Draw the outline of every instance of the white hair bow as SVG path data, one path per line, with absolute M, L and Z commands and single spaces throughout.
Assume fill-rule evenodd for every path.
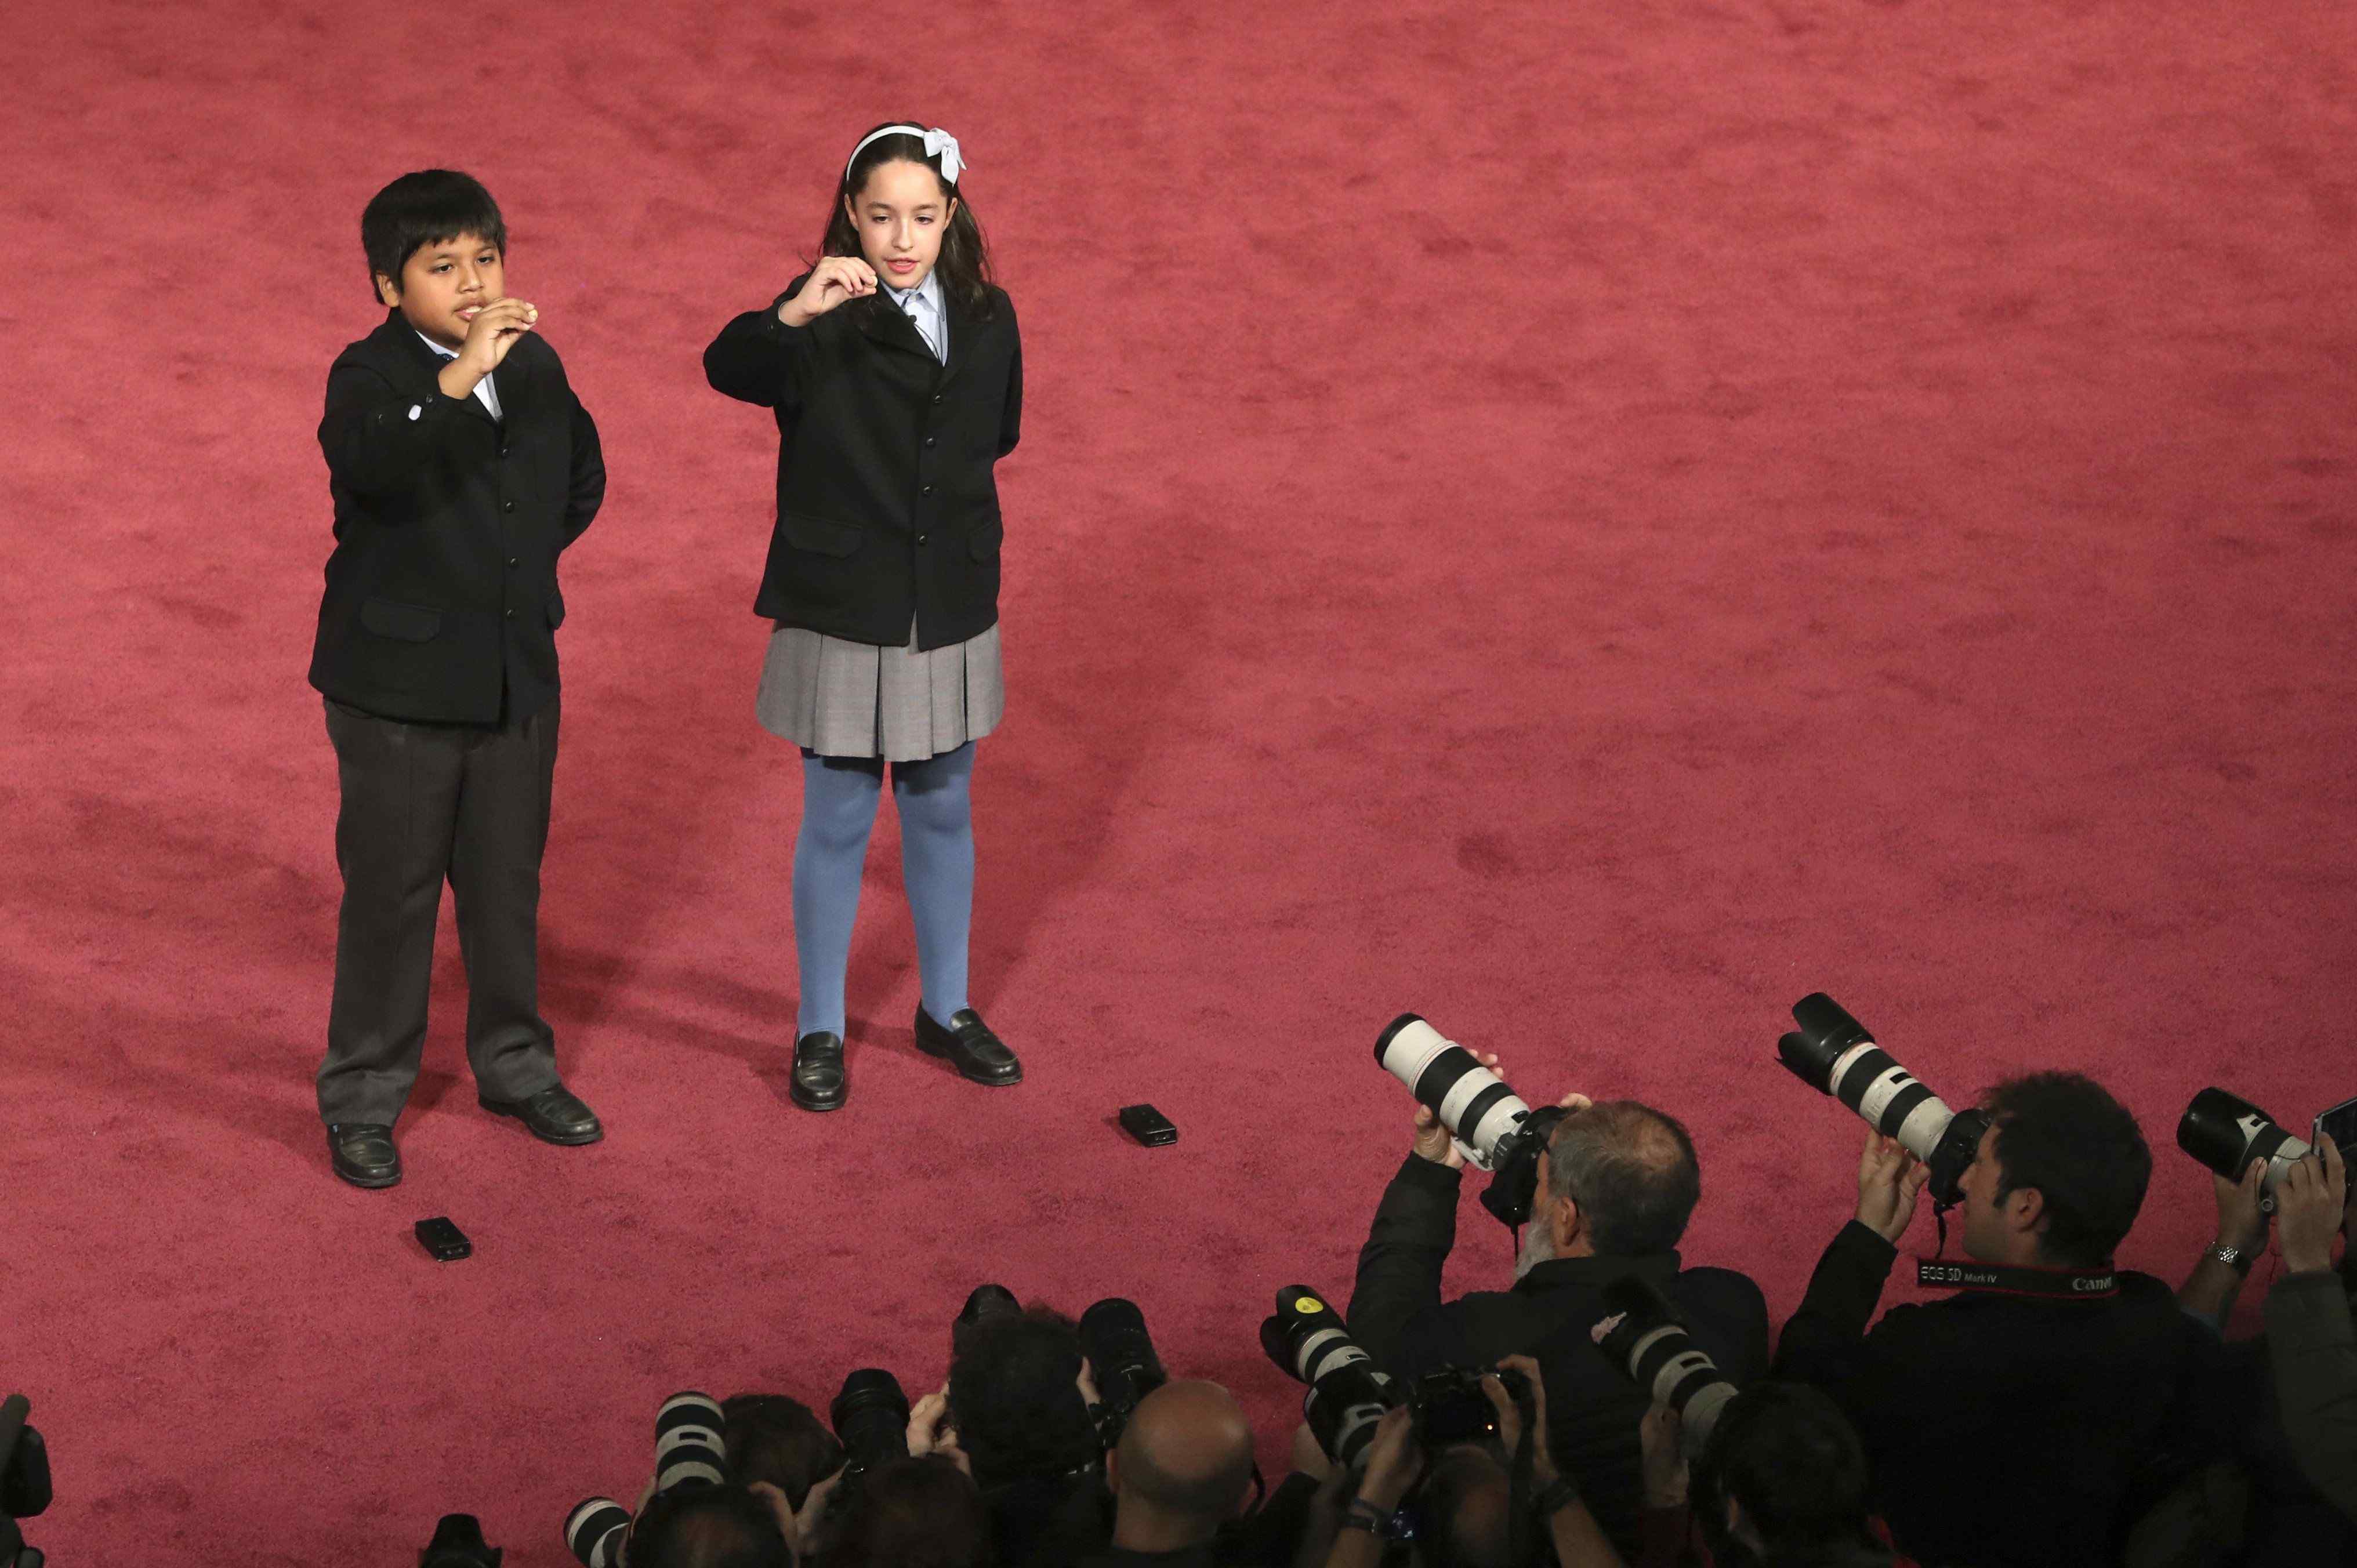
M 910 124 L 896 124 L 884 127 L 865 137 L 856 147 L 846 165 L 845 178 L 848 178 L 851 167 L 866 146 L 887 135 L 905 134 L 920 137 L 927 158 L 939 158 L 942 177 L 950 184 L 957 184 L 964 166 L 959 144 L 954 136 L 939 128 L 927 128 Z

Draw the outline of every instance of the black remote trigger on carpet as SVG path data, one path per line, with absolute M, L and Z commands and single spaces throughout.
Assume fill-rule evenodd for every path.
M 416 1222 L 414 1231 L 420 1242 L 434 1259 L 446 1262 L 465 1259 L 471 1255 L 471 1244 L 464 1233 L 447 1217 L 436 1217 Z
M 1176 1126 L 1148 1103 L 1122 1107 L 1118 1115 L 1121 1125 L 1141 1145 L 1151 1147 L 1168 1144 L 1177 1142 L 1178 1133 Z

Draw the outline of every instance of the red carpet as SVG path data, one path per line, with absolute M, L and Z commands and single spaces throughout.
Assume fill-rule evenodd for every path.
M 1688 1256 L 1750 1268 L 1781 1315 L 1846 1207 L 1857 1124 L 1771 1065 L 1789 1001 L 1827 987 L 1953 1100 L 2032 1064 L 2093 1070 L 2143 1117 L 2158 1174 L 2126 1262 L 2178 1274 L 2211 1231 L 2208 1178 L 2169 1146 L 2177 1111 L 2212 1080 L 2295 1119 L 2357 1090 L 2352 993 L 2357 184 L 2349 172 L 2357 28 L 2345 6 L 1798 1 L 1460 6 L 947 5 L 906 14 L 721 5 L 459 9 L 24 3 L 7 8 L 0 522 L 6 544 L 0 1382 L 29 1391 L 56 1451 L 58 1504 L 29 1533 L 61 1563 L 397 1563 L 446 1508 L 476 1509 L 515 1563 L 554 1564 L 566 1505 L 640 1484 L 653 1405 L 678 1386 L 825 1395 L 856 1364 L 937 1380 L 957 1302 L 984 1278 L 1064 1305 L 1137 1295 L 1174 1365 L 1238 1388 L 1277 1467 L 1292 1390 L 1261 1361 L 1253 1329 L 1282 1283 L 1344 1286 L 1367 1214 L 1406 1141 L 1407 1099 L 1368 1058 L 1372 1034 L 1403 1006 L 1497 1050 L 1532 1093 L 1637 1094 L 1689 1120 L 1706 1173 Z M 475 1110 L 452 940 L 398 1191 L 367 1196 L 331 1181 L 311 1102 L 334 938 L 333 764 L 305 671 L 329 514 L 314 430 L 328 360 L 373 324 L 356 215 L 385 178 L 437 163 L 484 177 L 511 218 L 511 274 L 602 425 L 614 487 L 566 569 L 566 730 L 545 908 L 549 1009 L 571 1080 L 609 1120 L 603 1146 L 553 1151 Z M 773 435 L 701 381 L 709 335 L 789 277 L 856 133 L 902 112 L 952 129 L 1028 338 L 1026 441 L 1006 467 L 1010 721 L 983 750 L 977 999 L 1028 1061 L 1020 1091 L 972 1090 L 911 1047 L 915 978 L 890 831 L 879 834 L 853 976 L 855 1104 L 824 1121 L 790 1108 L 791 753 L 752 722 Z M 1457 1280 L 1501 1279 L 1506 1239 L 1469 1207 Z M 446 1212 L 476 1238 L 471 1262 L 425 1262 L 408 1226 Z M 1178 1121 L 1176 1148 L 1138 1151 L 1110 1122 L 1137 1099 Z

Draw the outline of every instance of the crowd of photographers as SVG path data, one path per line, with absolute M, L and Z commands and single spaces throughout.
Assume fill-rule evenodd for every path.
M 1854 1219 L 1833 1237 L 1773 1349 L 1764 1296 L 1741 1273 L 1685 1263 L 1677 1248 L 1702 1192 L 1695 1146 L 1674 1116 L 1631 1101 L 1527 1106 L 1483 1058 L 1405 1016 L 1378 1042 L 1377 1058 L 1416 1093 L 1412 1148 L 1378 1204 L 1346 1307 L 1291 1285 L 1260 1332 L 1265 1353 L 1308 1390 L 1286 1473 L 1265 1485 L 1243 1411 L 1225 1388 L 1167 1374 L 1135 1304 L 1113 1298 L 1071 1319 L 983 1285 L 953 1323 L 947 1386 L 911 1401 L 888 1372 L 853 1372 L 826 1416 L 780 1395 L 676 1396 L 657 1414 L 655 1477 L 636 1509 L 593 1498 L 566 1521 L 566 1543 L 588 1568 L 786 1568 L 790 1564 L 995 1568 L 1613 1564 L 2168 1565 L 2357 1562 L 2357 1360 L 2347 1174 L 2324 1118 L 2304 1141 L 2216 1089 L 2195 1099 L 2178 1140 L 2218 1171 L 2219 1237 L 2179 1288 L 2113 1263 L 2142 1203 L 2153 1161 L 2134 1118 L 2096 1082 L 2060 1071 L 2013 1079 L 1953 1113 L 1826 997 L 1807 998 L 1781 1047 L 1785 1065 L 1866 1120 Z M 1511 1287 L 1443 1299 L 1468 1159 L 1491 1174 L 1481 1204 L 1521 1236 Z M 1927 1189 L 1938 1217 L 1937 1255 L 1916 1265 L 1934 1298 L 1876 1315 L 1887 1277 Z M 2222 1325 L 2271 1230 L 2276 1252 L 2260 1338 L 2230 1343 Z M 461 1529 L 427 1567 L 488 1560 Z

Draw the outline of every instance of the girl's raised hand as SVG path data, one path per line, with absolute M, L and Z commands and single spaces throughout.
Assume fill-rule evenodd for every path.
M 876 274 L 865 260 L 856 257 L 828 256 L 818 262 L 801 291 L 779 308 L 780 320 L 789 326 L 802 326 L 849 299 L 873 294 L 877 285 Z

